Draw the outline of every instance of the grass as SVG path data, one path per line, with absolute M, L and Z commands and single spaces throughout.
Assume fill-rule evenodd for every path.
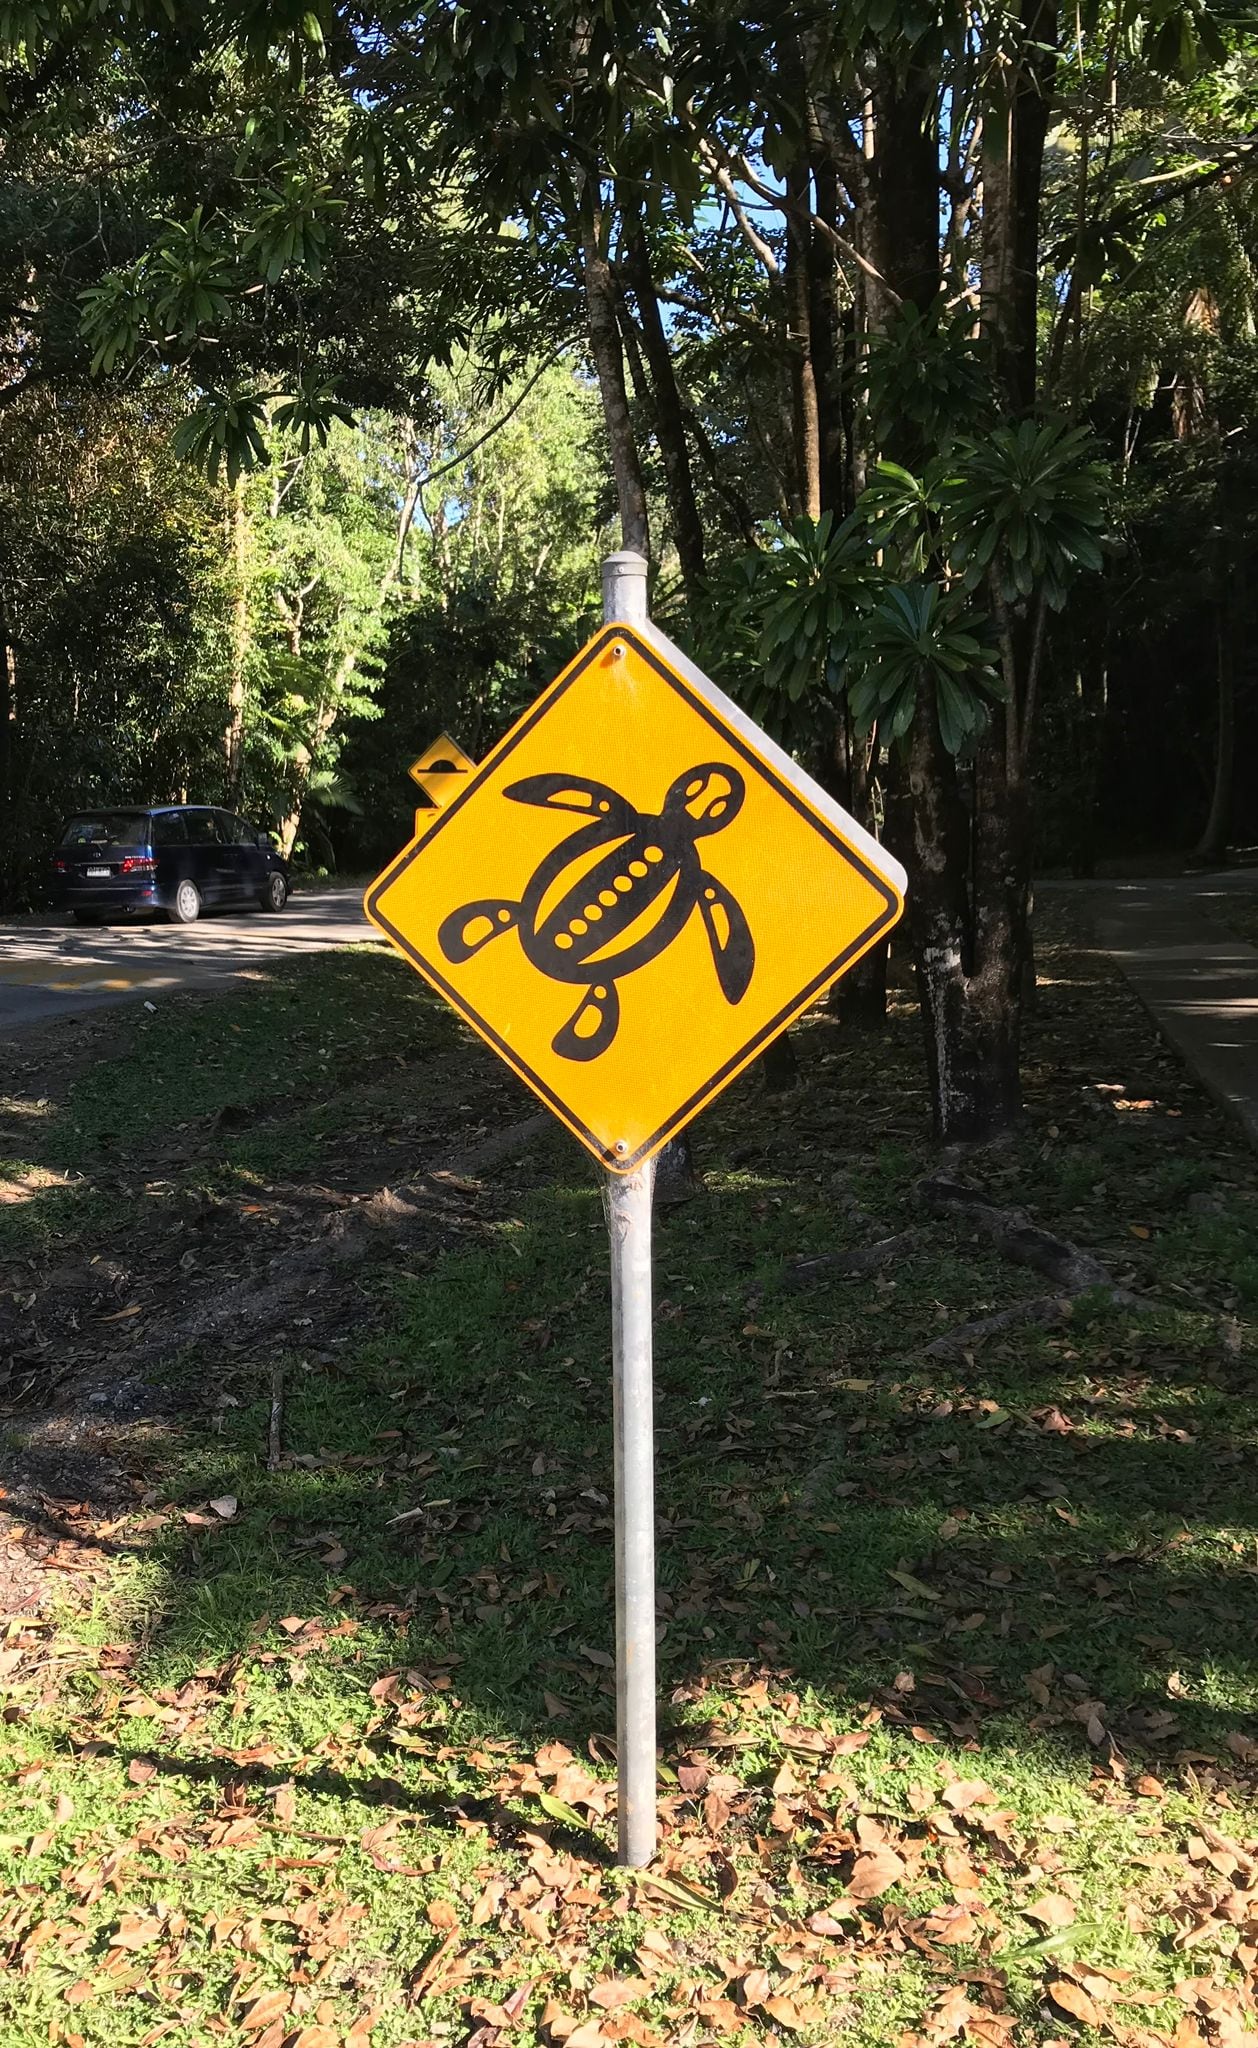
M 459 1243 L 435 1256 L 402 1240 L 355 1280 L 351 1315 L 331 1295 L 258 1342 L 177 1356 L 186 1411 L 128 1444 L 134 1504 L 95 1535 L 121 1550 L 89 1602 L 9 1634 L 7 1974 L 0 1983 L 4 2043 L 371 2046 L 476 2041 L 800 2042 L 1097 2037 L 1198 2048 L 1249 1995 L 1258 1558 L 1253 1499 L 1256 1165 L 1163 1053 L 1123 989 L 1066 946 L 1049 949 L 1028 1060 L 1029 1123 L 1013 1147 L 974 1166 L 989 1193 L 1086 1245 L 1151 1302 L 1142 1314 L 1084 1302 L 1066 1327 L 1015 1331 L 946 1365 L 923 1356 L 939 1332 L 1038 1290 L 1034 1279 L 940 1224 L 912 1257 L 880 1277 L 792 1290 L 792 1260 L 904 1227 L 914 1179 L 929 1165 L 914 1018 L 899 1008 L 884 1039 L 854 1039 L 820 1016 L 799 1033 L 803 1085 L 783 1104 L 748 1078 L 699 1126 L 706 1196 L 660 1218 L 656 1252 L 662 1845 L 654 1882 L 615 1869 L 606 1229 L 590 1169 L 561 1132 L 487 1182 Z M 73 1177 L 1 1212 L 15 1260 L 91 1256 L 153 1181 L 248 1211 L 294 1173 L 360 1192 L 526 1105 L 403 969 L 362 954 L 309 963 L 230 1000 L 165 1005 L 26 1118 L 26 1168 Z M 267 1471 L 267 1386 L 284 1370 L 286 1462 Z

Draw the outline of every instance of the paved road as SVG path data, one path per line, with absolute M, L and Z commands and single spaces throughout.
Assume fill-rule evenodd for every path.
M 272 915 L 250 908 L 205 914 L 195 925 L 182 928 L 138 918 L 96 929 L 79 929 L 66 914 L 46 914 L 0 926 L 0 1038 L 31 1025 L 113 1004 L 158 999 L 162 992 L 223 982 L 269 960 L 374 940 L 362 913 L 360 891 L 348 888 L 296 895 L 281 914 Z
M 1253 1144 L 1258 1145 L 1258 950 L 1227 929 L 1228 907 L 1258 902 L 1258 868 L 1239 868 L 1217 873 L 1145 880 L 1106 880 L 1089 883 L 1045 885 L 1072 894 L 1090 921 L 1097 943 L 1114 957 L 1164 1035 L 1208 1092 L 1237 1118 Z
M 1258 900 L 1258 867 L 1206 875 L 1039 885 L 1042 894 L 1067 894 L 1086 910 L 1098 943 L 1117 960 L 1166 1036 L 1211 1093 L 1234 1113 L 1258 1145 L 1258 951 L 1226 931 L 1228 898 Z M 28 1026 L 113 1004 L 159 999 L 163 991 L 223 983 L 277 956 L 289 956 L 373 940 L 355 888 L 297 896 L 278 917 L 250 909 L 209 915 L 190 928 L 136 921 L 81 931 L 65 917 L 31 918 L 0 927 L 0 1039 Z

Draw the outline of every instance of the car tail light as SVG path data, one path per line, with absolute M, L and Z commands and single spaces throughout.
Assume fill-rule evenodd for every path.
M 68 871 L 68 863 L 65 858 L 55 857 L 52 863 L 55 872 L 64 873 Z
M 120 864 L 120 873 L 125 874 L 151 874 L 155 872 L 156 863 L 153 857 L 147 856 L 126 856 Z

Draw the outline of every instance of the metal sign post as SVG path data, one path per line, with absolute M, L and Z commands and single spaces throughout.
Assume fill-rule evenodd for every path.
M 629 1174 L 606 1174 L 605 1205 L 609 1228 L 612 1294 L 617 1738 L 618 1776 L 618 1861 L 633 1868 L 649 1865 L 656 1848 L 656 1737 L 652 1257 L 651 1234 L 655 1162 L 653 1157 Z M 647 615 L 647 561 L 629 550 L 605 559 L 602 576 L 604 622 L 646 623 Z
M 654 1161 L 665 1145 L 897 922 L 906 878 L 897 862 L 648 619 L 643 557 L 623 551 L 603 563 L 603 626 L 477 767 L 443 735 L 412 770 L 438 805 L 365 896 L 368 917 L 585 1146 L 604 1172 L 612 1265 L 619 1860 L 633 1868 L 650 1864 L 656 1848 L 655 1616 L 651 1255 Z
M 642 1868 L 653 1859 L 656 1843 L 656 1774 L 654 1481 L 651 1224 L 655 1163 L 652 1159 L 627 1176 L 606 1175 L 605 1204 L 609 1227 L 612 1293 L 617 1739 L 618 1773 L 618 1860 L 625 1865 Z

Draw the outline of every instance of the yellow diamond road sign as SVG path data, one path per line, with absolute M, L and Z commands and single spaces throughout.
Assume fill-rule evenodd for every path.
M 607 1167 L 627 1172 L 657 1151 L 895 923 L 902 911 L 905 876 L 899 864 L 651 624 L 612 624 L 602 628 L 366 894 L 369 918 Z
M 437 807 L 445 807 L 467 782 L 475 770 L 475 764 L 459 745 L 444 734 L 424 751 L 407 772 Z

